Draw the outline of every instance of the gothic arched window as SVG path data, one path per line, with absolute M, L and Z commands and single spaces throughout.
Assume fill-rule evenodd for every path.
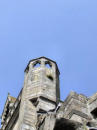
M 47 62 L 46 60 L 45 65 L 47 68 L 51 68 L 52 66 L 52 65 L 48 60 Z
M 33 66 L 33 67 L 38 68 L 36 67 L 40 67 L 41 63 L 40 61 L 36 61 Z

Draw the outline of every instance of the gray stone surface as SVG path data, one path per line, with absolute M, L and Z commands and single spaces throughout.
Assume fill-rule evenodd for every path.
M 82 94 L 78 94 L 75 92 L 71 92 L 68 96 L 64 101 L 64 102 L 60 101 L 60 95 L 59 76 L 60 72 L 59 71 L 56 62 L 44 57 L 39 57 L 41 58 L 34 59 L 30 61 L 25 70 L 25 74 L 24 85 L 22 90 L 17 98 L 11 97 L 13 96 L 8 95 L 4 108 L 2 115 L 2 125 L 1 130 L 65 130 L 88 130 L 92 128 L 93 128 L 97 129 L 97 93 L 90 97 L 87 97 Z

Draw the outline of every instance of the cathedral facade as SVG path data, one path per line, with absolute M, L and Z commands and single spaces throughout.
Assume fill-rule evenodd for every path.
M 30 61 L 29 62 L 25 70 L 25 74 L 24 83 L 23 87 L 19 94 L 17 98 L 12 97 L 9 93 L 3 110 L 2 117 L 1 128 L 0 130 L 97 130 L 97 93 L 90 97 L 85 97 L 87 96 L 80 94 L 75 93 L 77 92 L 70 92 L 70 93 L 67 98 L 63 101 L 60 100 L 60 88 L 59 77 L 60 73 L 57 65 L 55 61 L 52 61 L 52 60 L 45 57 L 39 57 L 41 58 L 34 59 Z

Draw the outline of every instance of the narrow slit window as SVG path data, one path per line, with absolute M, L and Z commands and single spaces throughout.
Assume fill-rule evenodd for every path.
M 53 77 L 51 75 L 47 75 L 48 79 L 52 81 L 53 81 Z

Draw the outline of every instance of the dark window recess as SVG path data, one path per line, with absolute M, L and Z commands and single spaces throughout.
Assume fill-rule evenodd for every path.
M 47 75 L 48 79 L 52 81 L 53 81 L 53 77 L 51 75 Z
M 96 120 L 97 117 L 97 108 L 95 108 L 91 113 Z
M 75 130 L 75 125 L 72 123 L 71 123 L 68 121 L 62 118 L 62 119 L 57 120 L 55 125 L 54 130 Z
M 45 65 L 47 68 L 51 68 L 52 66 L 50 62 L 48 60 L 46 63 L 45 61 Z
M 35 68 L 40 67 L 40 62 L 38 60 L 34 65 L 33 67 L 37 67 Z
M 91 127 L 91 122 L 89 122 L 88 121 L 87 126 Z
M 31 103 L 35 106 L 39 105 L 38 104 L 38 98 L 33 98 L 35 99 L 30 99 Z

